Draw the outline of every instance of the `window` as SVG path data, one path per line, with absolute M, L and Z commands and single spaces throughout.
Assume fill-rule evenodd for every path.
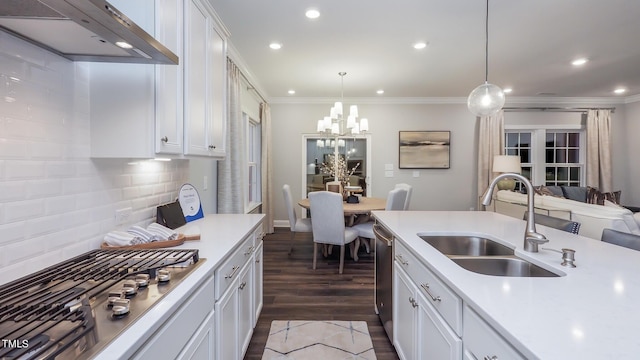
M 248 212 L 252 210 L 261 203 L 261 128 L 260 124 L 244 114 L 244 116 L 247 122 L 247 151 L 248 179 L 245 200 L 245 210 Z
M 545 143 L 545 185 L 568 186 L 581 186 L 584 176 L 582 176 L 584 166 L 581 154 L 581 137 L 579 132 L 559 131 L 547 131 Z
M 510 155 L 519 155 L 522 166 L 522 175 L 531 180 L 534 185 L 561 186 L 584 186 L 585 176 L 585 148 L 586 142 L 583 129 L 567 129 L 539 128 L 537 129 L 505 129 L 505 154 Z M 518 183 L 517 190 L 521 190 L 522 185 Z

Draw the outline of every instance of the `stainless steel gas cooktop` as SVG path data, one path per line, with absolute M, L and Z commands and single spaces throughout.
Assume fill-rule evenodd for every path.
M 4 285 L 0 286 L 0 360 L 35 359 L 86 359 L 96 354 L 170 291 L 205 259 L 198 258 L 198 250 L 186 250 L 155 249 L 151 250 L 94 250 L 47 268 Z

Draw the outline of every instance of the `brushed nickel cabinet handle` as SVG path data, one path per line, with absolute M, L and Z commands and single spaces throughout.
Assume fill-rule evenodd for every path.
M 434 302 L 441 301 L 442 301 L 440 296 L 434 297 L 429 290 L 429 284 L 427 283 L 423 284 L 421 284 L 421 287 L 424 289 Z
M 234 266 L 231 273 L 227 275 L 225 275 L 225 279 L 229 279 L 232 278 L 239 269 L 241 267 L 237 266 Z
M 169 137 L 165 136 L 160 139 L 162 141 L 160 142 L 166 143 L 168 142 L 168 138 Z
M 407 266 L 409 265 L 408 261 L 404 260 L 403 256 L 401 255 L 396 255 L 396 259 L 403 265 Z

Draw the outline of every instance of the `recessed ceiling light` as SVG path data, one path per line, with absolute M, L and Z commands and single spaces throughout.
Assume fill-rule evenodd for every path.
M 427 44 L 428 43 L 422 42 L 418 42 L 413 45 L 414 48 L 420 50 L 418 49 L 422 49 L 426 48 Z
M 270 48 L 276 50 L 281 49 L 282 45 L 283 44 L 277 43 L 274 42 L 269 45 Z
M 291 89 L 292 90 L 288 90 L 288 94 L 292 95 L 296 93 L 295 90 Z
M 376 93 L 380 95 L 384 94 L 384 90 L 382 89 L 378 89 Z
M 504 91 L 502 92 L 506 93 L 510 93 L 514 90 L 511 88 L 506 88 L 502 90 Z
M 575 60 L 570 63 L 574 66 L 580 66 L 585 64 L 589 61 L 585 58 L 580 58 Z
M 314 9 L 310 9 L 305 12 L 305 16 L 310 19 L 315 19 L 319 17 L 320 16 L 320 12 L 318 10 Z
M 626 89 L 624 88 L 618 88 L 614 90 L 614 93 L 617 94 L 622 94 L 626 92 Z

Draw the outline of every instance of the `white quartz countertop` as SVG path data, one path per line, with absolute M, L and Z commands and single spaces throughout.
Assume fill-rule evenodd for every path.
M 204 259 L 199 266 L 184 279 L 180 284 L 167 294 L 140 318 L 129 327 L 94 358 L 107 360 L 128 358 L 146 342 L 178 308 L 201 282 L 213 275 L 215 269 L 230 252 L 240 245 L 242 239 L 256 228 L 263 218 L 264 214 L 212 214 L 186 224 L 174 231 L 188 235 L 200 234 L 201 239 L 196 241 L 188 241 L 175 248 L 192 249 L 199 249 L 199 258 Z
M 541 246 L 555 249 L 570 248 L 576 250 L 576 268 L 561 267 L 561 254 L 542 249 L 537 253 L 525 252 L 523 248 L 524 221 L 496 213 L 487 212 L 375 211 L 374 216 L 398 238 L 424 260 L 426 265 L 439 276 L 508 341 L 528 358 L 555 359 L 640 359 L 640 252 L 538 225 L 537 230 L 548 238 L 549 242 Z M 502 277 L 479 274 L 463 269 L 420 238 L 418 234 L 444 235 L 449 234 L 475 234 L 497 241 L 514 248 L 516 255 L 564 276 L 552 278 Z

